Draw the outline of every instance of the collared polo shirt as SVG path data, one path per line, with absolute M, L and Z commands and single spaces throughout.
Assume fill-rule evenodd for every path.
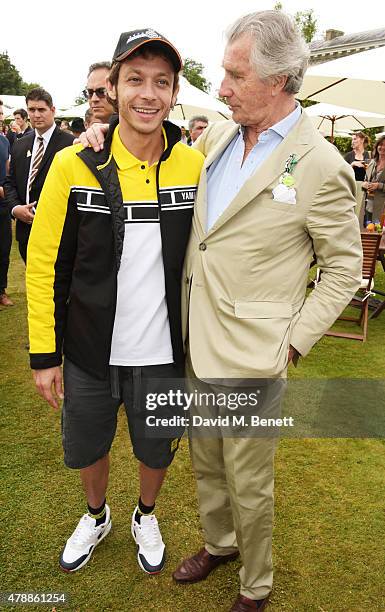
M 156 182 L 157 163 L 149 166 L 147 161 L 141 161 L 128 151 L 120 139 L 118 125 L 113 134 L 111 151 L 118 167 L 118 173 L 125 209 L 125 234 L 120 268 L 118 274 L 118 284 L 117 301 L 111 348 L 110 365 L 132 366 L 165 364 L 173 362 L 173 355 L 166 300 L 163 259 Z M 166 135 L 163 129 L 163 136 L 167 147 Z

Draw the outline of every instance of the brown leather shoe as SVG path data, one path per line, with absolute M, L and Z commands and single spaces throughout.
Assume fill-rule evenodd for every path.
M 173 574 L 174 580 L 179 583 L 194 583 L 206 579 L 209 574 L 218 566 L 234 560 L 239 556 L 239 552 L 237 552 L 223 556 L 213 556 L 208 553 L 204 547 L 198 553 L 182 562 L 178 567 Z
M 234 603 L 230 611 L 231 612 L 249 612 L 252 610 L 257 610 L 260 612 L 264 610 L 268 602 L 269 596 L 263 599 L 259 600 L 253 600 L 241 595 L 239 595 L 237 599 Z
M 0 305 L 5 306 L 13 306 L 14 304 L 5 292 L 1 294 L 0 295 Z

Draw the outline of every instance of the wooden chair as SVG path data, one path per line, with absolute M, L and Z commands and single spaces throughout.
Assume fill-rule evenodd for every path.
M 358 293 L 350 302 L 349 306 L 354 306 L 360 309 L 360 317 L 340 316 L 338 320 L 349 321 L 359 324 L 361 328 L 361 334 L 356 333 L 340 332 L 330 330 L 324 335 L 359 340 L 365 342 L 367 337 L 368 315 L 368 303 L 374 284 L 373 278 L 375 273 L 376 264 L 381 238 L 381 234 L 376 233 L 362 232 L 361 237 L 363 255 L 362 282 Z
M 377 318 L 385 308 L 385 300 L 381 301 L 377 298 L 377 302 L 381 302 L 374 308 L 374 310 L 369 317 L 369 320 L 375 318 Z M 373 291 L 376 295 L 380 295 L 384 297 L 385 297 L 385 293 L 375 288 L 374 287 Z

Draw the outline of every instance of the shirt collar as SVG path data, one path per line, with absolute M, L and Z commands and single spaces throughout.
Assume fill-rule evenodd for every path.
M 271 127 L 270 129 L 274 131 L 279 134 L 284 139 L 292 129 L 299 119 L 301 115 L 301 108 L 300 104 L 296 101 L 296 106 L 294 110 L 288 115 Z
M 112 139 L 111 150 L 113 156 L 120 171 L 121 170 L 128 169 L 140 164 L 141 165 L 148 165 L 148 162 L 140 160 L 133 155 L 125 146 L 122 142 L 119 133 L 119 125 L 117 125 L 114 131 Z M 162 126 L 162 132 L 164 140 L 164 151 L 167 147 L 167 141 L 166 132 Z
M 42 137 L 44 141 L 44 145 L 47 146 L 54 131 L 56 127 L 56 125 L 54 122 L 53 124 L 47 131 L 40 135 L 35 128 L 35 139 Z
M 297 101 L 295 102 L 296 106 L 295 109 L 288 115 L 278 122 L 269 128 L 261 134 L 266 134 L 270 131 L 276 132 L 282 139 L 286 137 L 300 118 L 302 110 L 300 105 Z M 239 130 L 243 137 L 245 126 L 240 126 Z

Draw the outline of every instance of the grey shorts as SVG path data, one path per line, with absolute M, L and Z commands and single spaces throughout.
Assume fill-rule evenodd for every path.
M 173 382 L 181 388 L 183 381 L 183 371 L 172 364 L 148 366 L 122 367 L 110 367 L 110 374 L 108 380 L 98 380 L 74 364 L 69 359 L 65 359 L 63 371 L 64 385 L 64 399 L 62 413 L 62 440 L 64 451 L 64 463 L 71 468 L 86 468 L 109 453 L 116 431 L 118 409 L 122 402 L 125 407 L 134 456 L 146 466 L 157 469 L 170 466 L 184 430 L 180 427 L 177 432 L 173 431 L 173 437 L 166 437 L 163 433 L 159 438 L 152 431 L 149 437 L 145 419 L 149 414 L 146 409 L 146 395 L 150 392 L 165 392 Z M 161 409 L 170 416 L 175 413 L 175 408 L 167 406 Z

